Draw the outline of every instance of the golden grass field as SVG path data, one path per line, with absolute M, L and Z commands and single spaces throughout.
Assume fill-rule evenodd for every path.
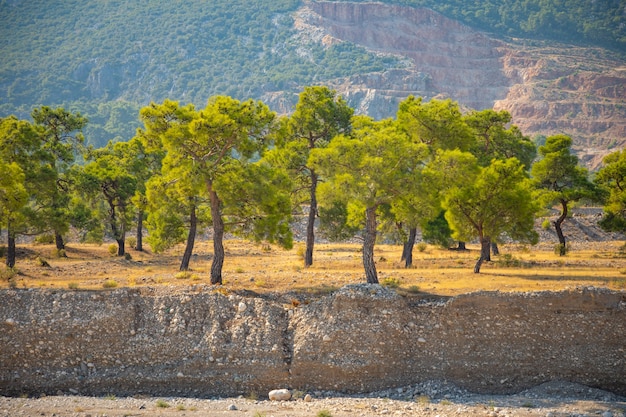
M 479 254 L 477 246 L 468 245 L 469 251 L 461 252 L 442 249 L 431 246 L 414 250 L 414 266 L 406 270 L 400 261 L 401 245 L 378 245 L 374 248 L 380 283 L 397 287 L 400 292 L 407 294 L 432 294 L 446 296 L 477 291 L 534 291 L 571 289 L 582 286 L 604 287 L 617 290 L 626 290 L 626 256 L 622 242 L 575 243 L 566 257 L 557 256 L 550 245 L 531 247 L 519 245 L 501 245 L 501 255 L 493 257 L 493 262 L 484 264 L 480 274 L 473 274 L 473 267 Z M 9 271 L 0 265 L 0 287 L 29 288 L 55 288 L 71 290 L 148 286 L 162 286 L 183 287 L 210 283 L 209 274 L 211 260 L 212 242 L 197 242 L 188 273 L 180 273 L 178 269 L 183 250 L 180 245 L 162 254 L 129 250 L 132 260 L 126 260 L 109 254 L 109 244 L 97 245 L 69 243 L 66 250 L 67 258 L 56 258 L 54 245 L 18 245 L 17 273 L 8 281 Z M 215 289 L 223 292 L 248 290 L 257 293 L 271 293 L 299 292 L 313 295 L 326 293 L 346 284 L 365 282 L 361 259 L 360 244 L 316 244 L 314 255 L 314 266 L 303 268 L 302 255 L 305 245 L 299 242 L 290 250 L 238 240 L 226 240 L 226 256 L 223 272 L 224 285 Z M 41 258 L 48 262 L 49 266 L 41 266 Z

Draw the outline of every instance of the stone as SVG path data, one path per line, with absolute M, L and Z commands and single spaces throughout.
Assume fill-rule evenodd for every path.
M 312 398 L 310 394 L 306 394 L 304 397 L 304 402 L 311 402 L 312 400 Z
M 240 302 L 238 305 L 238 312 L 240 313 L 244 312 L 247 308 L 247 306 L 244 302 Z
M 269 395 L 269 400 L 274 401 L 287 401 L 291 399 L 291 392 L 287 389 L 277 389 L 269 392 L 268 397 Z
M 228 408 L 229 411 L 234 411 L 238 410 L 237 406 L 235 404 L 231 404 Z

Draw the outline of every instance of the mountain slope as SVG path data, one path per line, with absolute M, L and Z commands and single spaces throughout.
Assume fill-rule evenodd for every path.
M 592 168 L 597 167 L 603 155 L 626 144 L 626 61 L 616 54 L 604 49 L 534 41 L 495 39 L 430 10 L 369 3 L 314 2 L 298 10 L 296 22 L 299 29 L 328 44 L 349 41 L 373 51 L 392 53 L 412 63 L 405 69 L 355 76 L 332 83 L 358 111 L 378 117 L 393 116 L 398 103 L 409 93 L 426 97 L 451 97 L 467 107 L 477 109 L 492 108 L 509 110 L 514 121 L 528 135 L 549 135 L 564 132 L 572 137 L 581 158 Z
M 222 93 L 241 99 L 250 97 L 263 100 L 280 113 L 290 112 L 303 86 L 322 83 L 333 86 L 360 112 L 379 118 L 393 116 L 399 102 L 409 94 L 431 97 L 451 97 L 469 108 L 503 108 L 513 113 L 514 121 L 529 135 L 563 132 L 572 135 L 578 148 L 593 165 L 608 148 L 622 146 L 626 140 L 624 91 L 626 62 L 621 54 L 603 49 L 497 37 L 493 33 L 521 34 L 532 31 L 534 38 L 565 36 L 559 27 L 550 28 L 540 17 L 558 16 L 563 22 L 578 19 L 581 23 L 571 24 L 569 30 L 585 42 L 597 41 L 621 49 L 626 43 L 621 37 L 624 13 L 608 18 L 620 10 L 626 11 L 624 1 L 608 0 L 589 8 L 588 19 L 580 19 L 582 0 L 568 0 L 558 7 L 539 1 L 503 3 L 496 7 L 488 0 L 481 0 L 468 5 L 460 1 L 394 0 L 386 3 L 348 2 L 301 2 L 297 0 L 173 0 L 166 2 L 155 0 L 0 0 L 0 116 L 13 113 L 25 118 L 36 105 L 61 105 L 87 115 L 91 120 L 85 136 L 97 146 L 113 138 L 125 140 L 132 136 L 137 125 L 137 109 L 151 101 L 161 101 L 168 98 L 203 106 L 209 96 Z M 405 7 L 397 4 L 432 7 L 489 32 L 482 32 L 425 8 Z

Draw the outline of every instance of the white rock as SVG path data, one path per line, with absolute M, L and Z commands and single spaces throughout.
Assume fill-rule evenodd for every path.
M 5 320 L 5 323 L 8 325 L 13 326 L 17 323 L 16 322 L 14 319 L 10 318 L 9 318 Z
M 330 342 L 332 339 L 331 340 L 330 336 L 326 335 L 324 335 L 322 340 L 324 341 L 322 342 Z
M 247 306 L 244 302 L 240 302 L 238 306 L 238 312 L 240 313 L 244 312 L 247 308 Z
M 287 389 L 276 389 L 278 390 L 273 390 L 269 392 L 268 397 L 269 395 L 269 400 L 274 401 L 287 401 L 291 399 L 291 392 Z
M 426 343 L 426 341 L 423 337 L 419 337 L 421 338 L 418 338 L 418 342 L 421 343 Z
M 304 402 L 311 402 L 312 400 L 312 398 L 310 394 L 306 394 L 304 397 Z

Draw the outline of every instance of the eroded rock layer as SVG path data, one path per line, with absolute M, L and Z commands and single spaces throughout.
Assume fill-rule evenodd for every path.
M 8 290 L 0 292 L 0 395 L 19 395 L 25 393 L 135 394 L 208 396 L 248 394 L 283 387 L 305 390 L 334 390 L 360 392 L 408 385 L 430 380 L 448 380 L 472 391 L 487 393 L 511 393 L 552 380 L 567 380 L 626 395 L 626 294 L 597 289 L 552 293 L 477 293 L 446 299 L 427 296 L 404 298 L 378 285 L 350 285 L 328 296 L 295 308 L 273 300 L 220 294 L 203 285 L 181 292 L 166 288 L 121 289 L 113 291 Z

